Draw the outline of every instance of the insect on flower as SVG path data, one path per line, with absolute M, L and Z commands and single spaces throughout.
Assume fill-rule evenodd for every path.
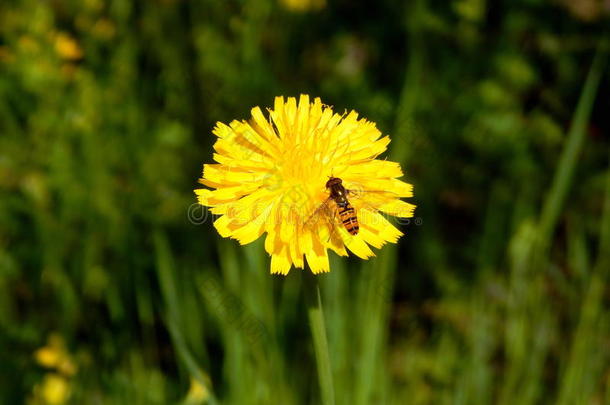
M 326 183 L 325 187 L 329 192 L 328 198 L 319 206 L 305 223 L 306 226 L 317 220 L 322 216 L 326 219 L 329 230 L 329 238 L 336 234 L 335 227 L 335 222 L 338 218 L 341 224 L 350 235 L 355 236 L 359 233 L 360 226 L 358 220 L 358 215 L 355 209 L 348 199 L 348 196 L 355 197 L 361 196 L 365 193 L 372 193 L 385 194 L 397 198 L 396 194 L 379 190 L 354 190 L 345 188 L 342 179 L 331 175 Z M 329 204 L 332 200 L 336 206 L 334 210 L 330 209 Z M 362 203 L 367 208 L 375 209 L 368 204 Z
M 344 187 L 340 178 L 330 176 L 325 186 L 329 190 L 330 194 L 328 198 L 323 203 L 312 215 L 317 215 L 322 207 L 327 205 L 329 201 L 333 200 L 337 206 L 339 215 L 341 222 L 349 234 L 354 236 L 358 234 L 359 230 L 359 226 L 356 211 L 350 203 L 347 196 L 350 191 Z
M 386 150 L 390 139 L 379 132 L 374 123 L 358 117 L 356 112 L 336 114 L 317 97 L 312 103 L 306 94 L 299 99 L 276 97 L 274 107 L 268 110 L 268 117 L 257 107 L 252 109 L 249 121 L 233 121 L 228 125 L 218 122 L 213 132 L 218 138 L 214 146 L 214 164 L 205 164 L 200 183 L 207 187 L 195 190 L 200 204 L 210 208 L 211 213 L 219 217 L 213 224 L 221 236 L 236 239 L 241 244 L 251 243 L 266 233 L 265 249 L 271 257 L 271 273 L 287 274 L 292 267 L 305 268 L 305 261 L 313 273 L 329 272 L 328 248 L 341 256 L 347 256 L 348 250 L 364 260 L 375 255 L 369 246 L 380 248 L 387 242 L 395 243 L 402 234 L 386 218 L 384 214 L 405 218 L 412 217 L 415 206 L 400 199 L 412 196 L 412 186 L 398 179 L 403 173 L 398 163 L 376 158 Z M 329 205 L 336 205 L 334 213 Z

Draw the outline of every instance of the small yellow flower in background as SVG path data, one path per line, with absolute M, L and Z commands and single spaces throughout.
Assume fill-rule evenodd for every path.
M 369 246 L 379 248 L 387 242 L 395 243 L 402 234 L 382 214 L 406 218 L 412 217 L 415 206 L 399 199 L 412 196 L 412 186 L 398 179 L 403 173 L 398 163 L 376 158 L 386 150 L 390 139 L 379 132 L 374 123 L 359 118 L 355 111 L 341 115 L 335 113 L 317 97 L 311 104 L 308 95 L 301 95 L 298 105 L 295 98 L 277 97 L 267 119 L 258 106 L 251 110 L 252 118 L 248 121 L 232 121 L 229 126 L 219 122 L 212 132 L 219 138 L 214 145 L 216 164 L 205 164 L 200 183 L 213 189 L 195 189 L 200 205 L 211 207 L 210 212 L 220 217 L 213 223 L 221 236 L 236 239 L 241 244 L 251 243 L 266 232 L 265 249 L 271 256 L 271 273 L 287 274 L 292 266 L 303 269 L 306 261 L 313 273 L 328 272 L 330 268 L 327 250 L 331 249 L 340 255 L 347 256 L 347 249 L 365 260 L 374 255 Z M 329 181 L 330 177 L 340 179 L 353 212 L 345 212 L 330 195 Z M 357 228 L 352 216 L 357 218 Z
M 195 378 L 191 377 L 189 390 L 183 403 L 186 405 L 204 404 L 209 398 L 209 393 L 206 387 L 202 384 Z
M 50 334 L 47 345 L 37 350 L 34 354 L 36 361 L 45 368 L 54 369 L 67 376 L 73 376 L 76 372 L 76 367 L 65 347 L 63 339 L 58 334 Z
M 59 56 L 67 60 L 78 60 L 82 58 L 83 54 L 82 50 L 76 40 L 65 33 L 58 33 L 55 38 L 55 49 Z
M 297 12 L 305 12 L 311 10 L 315 11 L 316 10 L 320 10 L 326 7 L 326 0 L 279 0 L 283 7 L 289 10 Z
M 77 369 L 70 355 L 66 349 L 65 344 L 61 336 L 57 334 L 51 334 L 48 338 L 47 345 L 38 349 L 34 353 L 34 357 L 37 363 L 50 370 L 45 375 L 41 383 L 35 385 L 33 391 L 33 395 L 28 403 L 34 405 L 42 404 L 55 405 L 63 404 L 67 402 L 71 393 L 71 377 L 76 373 Z
M 50 373 L 45 376 L 41 386 L 39 387 L 38 396 L 45 404 L 54 405 L 64 404 L 69 398 L 71 390 L 70 385 L 66 378 L 58 374 Z

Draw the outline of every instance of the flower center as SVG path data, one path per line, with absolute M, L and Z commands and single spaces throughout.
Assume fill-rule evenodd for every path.
M 282 190 L 283 198 L 284 202 L 294 207 L 306 208 L 316 204 L 316 200 L 327 179 L 325 172 L 327 171 L 320 157 L 320 152 L 307 147 L 307 145 L 295 145 L 285 150 L 283 154 L 283 159 L 278 165 L 274 181 L 277 188 Z

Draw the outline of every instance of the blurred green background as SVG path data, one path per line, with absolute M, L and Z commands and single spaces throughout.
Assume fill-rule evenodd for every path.
M 274 96 L 316 95 L 339 111 L 355 109 L 393 137 L 387 157 L 402 162 L 407 181 L 415 185 L 416 218 L 400 227 L 407 235 L 369 261 L 332 257 L 332 273 L 320 276 L 337 404 L 610 404 L 610 117 L 610 84 L 606 62 L 610 7 L 608 0 L 428 1 L 379 1 L 374 4 L 341 0 L 223 1 L 145 0 L 3 0 L 0 4 L 0 400 L 7 404 L 320 404 L 320 391 L 303 294 L 306 273 L 294 270 L 286 277 L 268 275 L 268 259 L 260 243 L 242 247 L 217 235 L 204 211 L 192 205 L 203 162 L 211 162 L 214 122 L 248 118 L 251 106 L 271 107 Z

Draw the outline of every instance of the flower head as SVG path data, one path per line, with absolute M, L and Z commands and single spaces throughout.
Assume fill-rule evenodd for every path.
M 374 123 L 362 119 L 353 111 L 339 116 L 317 98 L 311 104 L 308 95 L 301 95 L 298 105 L 295 98 L 276 97 L 273 109 L 269 109 L 269 120 L 265 117 L 259 107 L 252 108 L 250 121 L 234 121 L 227 125 L 218 122 L 213 132 L 219 138 L 214 145 L 216 164 L 205 164 L 200 182 L 211 189 L 195 189 L 200 204 L 210 207 L 211 212 L 219 216 L 214 225 L 221 236 L 236 239 L 242 244 L 251 243 L 266 232 L 265 249 L 271 256 L 271 273 L 287 274 L 292 266 L 304 269 L 305 259 L 313 273 L 329 272 L 328 248 L 345 257 L 348 250 L 365 260 L 374 255 L 369 246 L 379 248 L 387 242 L 395 243 L 402 234 L 382 214 L 407 218 L 413 215 L 414 206 L 399 198 L 412 196 L 412 186 L 396 178 L 403 176 L 399 163 L 376 159 L 386 148 L 391 139 L 380 134 Z M 341 179 L 341 189 L 337 189 L 331 178 Z

